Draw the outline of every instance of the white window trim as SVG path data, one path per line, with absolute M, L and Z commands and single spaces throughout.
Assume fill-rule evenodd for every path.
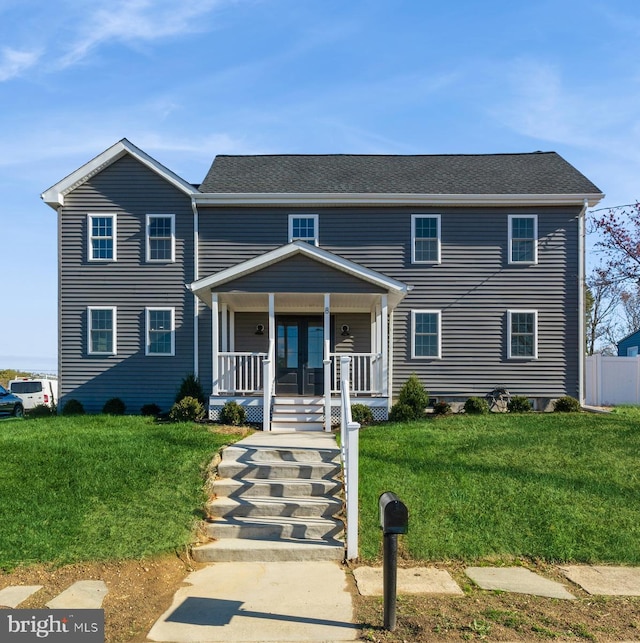
M 442 316 L 440 310 L 430 310 L 420 309 L 411 311 L 411 359 L 428 359 L 430 360 L 442 358 Z M 416 315 L 424 313 L 433 314 L 437 315 L 437 328 L 438 332 L 437 355 L 423 356 L 425 355 L 416 355 L 415 345 L 416 333 Z
M 414 264 L 423 264 L 436 265 L 441 263 L 441 214 L 432 214 L 424 213 L 422 214 L 411 214 L 411 262 Z M 416 220 L 422 218 L 435 218 L 437 223 L 437 259 L 433 261 L 424 261 L 416 259 Z
M 146 217 L 145 234 L 146 256 L 146 263 L 175 263 L 175 214 L 147 214 Z M 171 255 L 170 259 L 151 259 L 150 238 L 150 220 L 153 218 L 169 218 L 171 221 Z
M 538 215 L 521 214 L 523 215 L 508 215 L 508 263 L 514 265 L 534 265 L 538 263 Z M 513 219 L 532 219 L 534 223 L 533 237 L 534 253 L 533 261 L 514 261 L 512 252 L 513 236 Z
M 114 306 L 89 306 L 87 309 L 87 355 L 100 355 L 104 356 L 117 355 L 117 308 Z M 93 351 L 91 334 L 92 328 L 92 312 L 100 310 L 112 310 L 112 334 L 113 332 L 112 345 L 113 349 L 111 352 Z
M 113 262 L 117 261 L 117 215 L 112 213 L 87 213 L 87 251 L 88 261 L 93 262 Z M 93 258 L 93 246 L 92 242 L 93 238 L 92 231 L 92 218 L 112 218 L 113 242 L 113 258 Z M 99 239 L 103 237 L 95 237 Z
M 529 360 L 538 359 L 538 311 L 530 309 L 509 309 L 507 312 L 507 359 L 512 360 Z M 512 315 L 517 313 L 532 314 L 534 315 L 534 330 L 533 334 L 534 346 L 534 354 L 530 356 L 513 355 L 511 354 L 512 324 Z
M 145 307 L 145 356 L 160 357 L 175 356 L 175 307 Z M 171 348 L 169 353 L 150 353 L 150 311 L 170 311 L 171 315 Z
M 293 234 L 293 223 L 294 219 L 313 219 L 314 223 L 314 230 L 315 234 L 313 242 L 313 245 L 319 246 L 319 214 L 289 214 L 288 219 L 288 242 L 290 243 L 298 239 L 294 239 Z M 304 241 L 307 241 L 307 239 L 300 239 Z

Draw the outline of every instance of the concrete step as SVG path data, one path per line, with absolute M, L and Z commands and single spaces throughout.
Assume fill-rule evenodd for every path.
M 308 463 L 311 462 L 332 462 L 339 463 L 340 459 L 340 451 L 336 449 L 288 449 L 274 448 L 254 449 L 240 448 L 231 446 L 224 449 L 221 459 L 225 462 L 237 461 L 235 462 L 271 462 L 275 461 Z
M 302 479 L 330 479 L 340 473 L 340 464 L 331 462 L 311 462 L 305 463 L 287 462 L 279 460 L 270 461 L 257 461 L 249 460 L 245 462 L 233 460 L 227 461 L 223 459 L 218 466 L 218 477 L 223 478 L 264 479 L 295 478 Z
M 344 543 L 338 540 L 316 541 L 264 540 L 240 540 L 231 539 L 217 541 L 194 547 L 192 551 L 192 556 L 196 562 L 206 563 L 211 562 L 276 562 L 333 560 L 340 561 L 344 559 Z
M 307 480 L 293 479 L 257 480 L 245 481 L 227 478 L 215 480 L 212 486 L 216 497 L 248 498 L 258 498 L 267 497 L 278 498 L 321 497 L 327 495 L 333 496 L 341 492 L 342 486 L 340 481 L 332 480 Z
M 249 539 L 266 540 L 270 539 L 319 540 L 336 539 L 343 531 L 343 525 L 341 521 L 322 518 L 266 517 L 238 517 L 221 520 L 215 520 L 204 523 L 204 530 L 207 536 L 213 539 Z
M 207 504 L 207 511 L 212 518 L 251 517 L 304 517 L 329 518 L 341 512 L 343 508 L 343 503 L 335 498 L 227 498 L 216 498 Z

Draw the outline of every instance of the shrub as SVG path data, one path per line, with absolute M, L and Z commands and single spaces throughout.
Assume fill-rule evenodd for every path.
M 57 413 L 55 405 L 50 406 L 43 404 L 39 404 L 25 412 L 28 418 L 38 418 L 49 417 Z
M 203 389 L 198 377 L 193 374 L 189 374 L 183 379 L 175 399 L 176 403 L 187 397 L 196 398 L 203 406 L 207 400 Z
M 515 413 L 524 413 L 533 411 L 531 403 L 527 397 L 521 396 L 513 396 L 507 404 L 507 408 L 508 412 Z
M 124 415 L 126 407 L 124 402 L 119 398 L 110 398 L 104 405 L 102 411 L 103 414 L 114 415 Z
M 417 375 L 413 373 L 402 387 L 399 393 L 398 400 L 398 404 L 405 405 L 412 409 L 413 413 L 411 419 L 419 419 L 424 416 L 425 410 L 429 403 L 429 394 L 424 388 Z
M 234 401 L 230 401 L 225 404 L 220 412 L 220 421 L 224 424 L 235 426 L 245 425 L 246 419 L 246 410 Z
M 156 417 L 161 414 L 161 410 L 159 406 L 154 403 L 146 404 L 141 407 L 140 411 L 141 415 L 146 416 L 152 416 Z
M 352 405 L 351 407 L 352 421 L 357 422 L 362 426 L 370 425 L 374 420 L 373 413 L 370 407 L 366 405 L 357 403 Z
M 73 399 L 69 399 L 64 405 L 62 409 L 62 415 L 81 415 L 85 414 L 85 410 L 82 404 L 79 400 Z
M 451 413 L 452 408 L 450 403 L 443 401 L 437 401 L 433 406 L 433 411 L 435 415 L 445 415 Z
M 389 419 L 394 422 L 405 422 L 412 421 L 416 419 L 414 409 L 410 406 L 404 403 L 398 402 L 392 406 L 389 416 Z
M 578 400 L 570 396 L 565 396 L 556 400 L 554 404 L 554 412 L 577 412 L 581 411 L 581 407 Z
M 196 421 L 203 418 L 205 413 L 203 405 L 195 398 L 187 396 L 174 404 L 169 413 L 170 420 L 176 422 Z
M 469 397 L 464 404 L 464 412 L 471 414 L 485 414 L 489 412 L 489 408 L 488 403 L 485 399 L 478 397 Z

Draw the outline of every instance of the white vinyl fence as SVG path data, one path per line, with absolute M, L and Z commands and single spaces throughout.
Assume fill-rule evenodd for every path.
M 631 357 L 604 356 L 597 354 L 586 358 L 585 389 L 586 404 L 594 406 L 628 404 L 640 404 L 640 356 Z

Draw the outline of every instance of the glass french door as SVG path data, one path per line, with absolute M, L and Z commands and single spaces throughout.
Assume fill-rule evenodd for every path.
M 322 317 L 298 316 L 278 316 L 276 320 L 277 336 L 277 354 L 276 393 L 282 395 L 322 395 L 324 390 L 323 363 L 323 352 L 324 330 Z

